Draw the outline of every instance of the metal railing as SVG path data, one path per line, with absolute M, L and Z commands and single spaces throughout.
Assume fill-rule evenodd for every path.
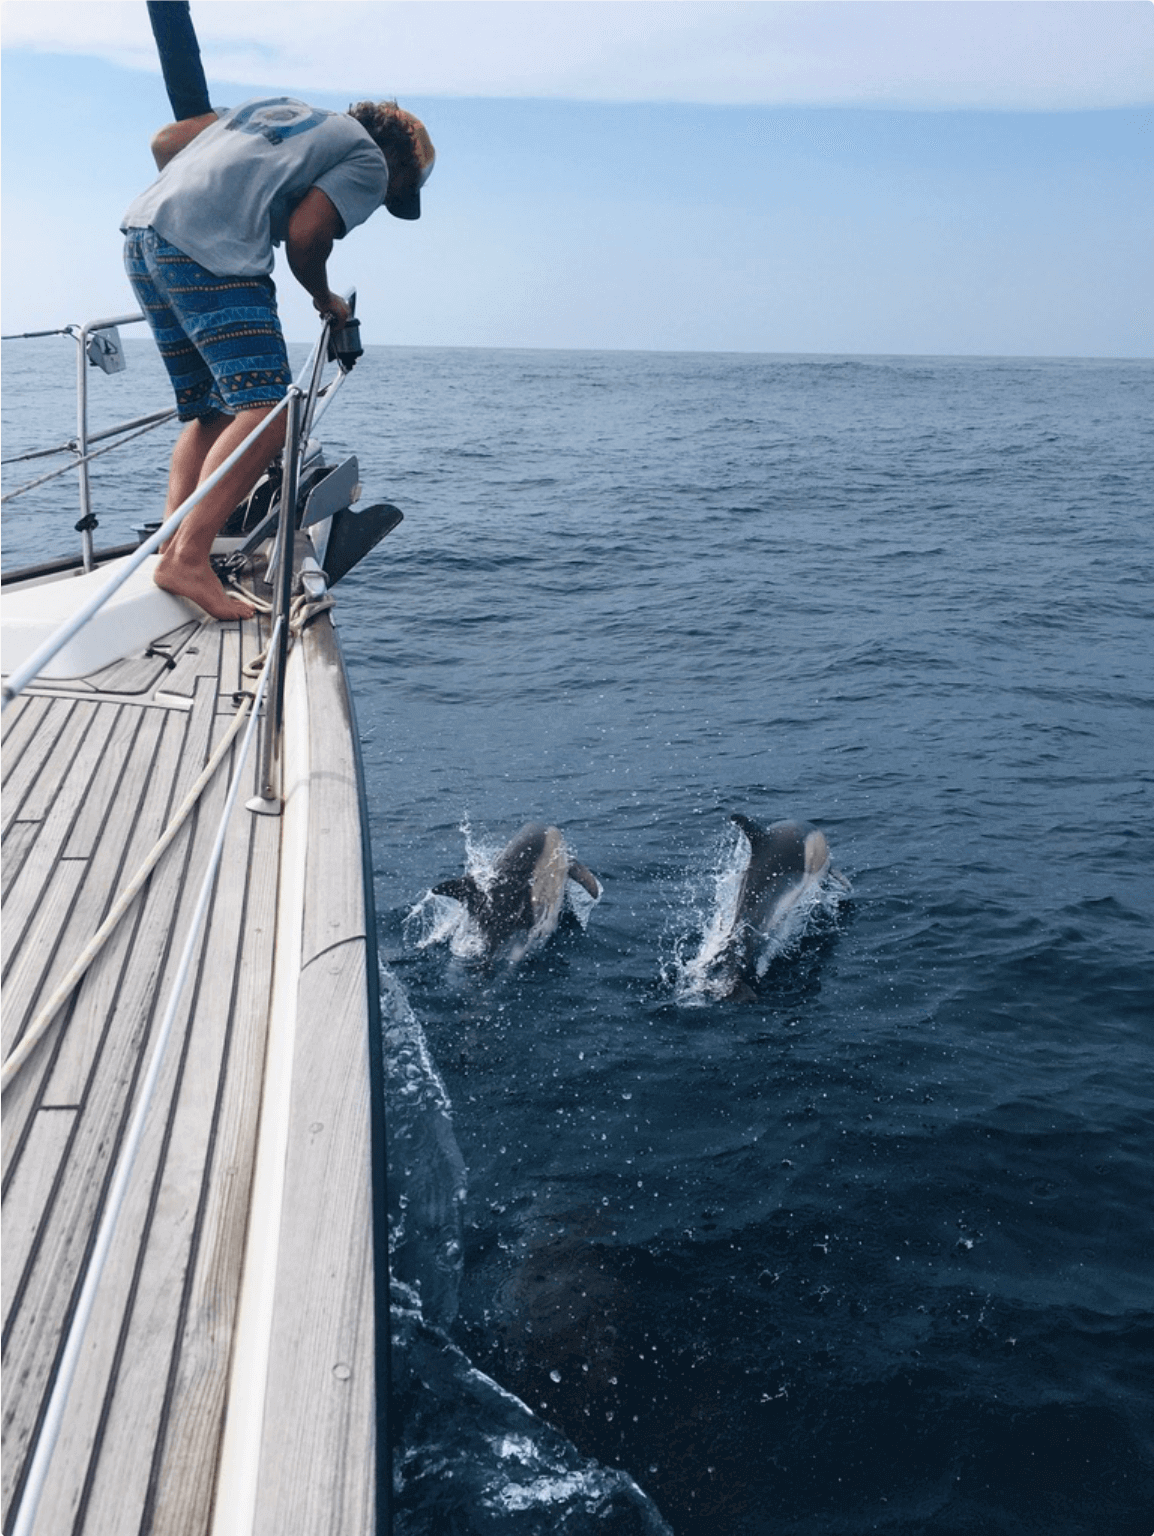
M 47 664 L 103 607 L 136 570 L 176 531 L 195 508 L 237 463 L 256 437 L 266 430 L 287 407 L 287 396 L 257 426 L 238 447 L 119 567 L 87 602 L 40 645 L 28 660 L 11 674 L 2 687 L 2 704 L 5 709 Z
M 291 448 L 287 440 L 284 453 L 285 477 L 280 496 L 281 513 L 276 560 L 277 572 L 269 571 L 276 591 L 284 594 L 275 611 L 287 615 L 293 545 L 291 531 L 296 516 L 283 516 L 286 505 L 294 514 L 303 436 L 299 429 L 301 399 L 305 401 L 304 420 L 315 422 L 345 376 L 342 370 L 322 393 L 319 385 L 329 341 L 330 325 L 327 320 L 297 383 L 221 465 L 110 575 L 107 581 L 2 684 L 2 708 L 6 708 L 68 642 L 78 634 L 150 555 L 172 536 L 189 515 L 237 463 L 258 436 L 269 429 L 280 414 L 291 411 L 298 421 Z M 129 316 L 51 331 L 24 333 L 28 336 L 70 334 L 81 340 L 77 445 L 84 450 L 80 467 L 82 482 L 82 506 L 88 506 L 87 449 L 90 441 L 87 430 L 86 343 L 94 333 L 141 317 Z M 274 686 L 278 722 L 283 708 L 283 666 Z M 108 430 L 103 436 L 139 425 L 143 417 Z
M 76 526 L 81 535 L 81 559 L 85 572 L 94 569 L 93 529 L 97 526 L 91 503 L 91 488 L 88 467 L 91 462 L 173 418 L 177 411 L 171 409 L 128 421 L 94 434 L 88 432 L 88 364 L 96 365 L 109 372 L 122 371 L 124 359 L 117 332 L 118 327 L 142 322 L 145 317 L 140 311 L 75 325 L 5 336 L 1 340 L 18 340 L 61 335 L 72 336 L 77 344 L 77 436 L 57 447 L 16 456 L 4 463 L 21 462 L 62 452 L 73 454 L 71 462 L 5 494 L 0 502 L 7 502 L 74 469 L 78 472 L 81 517 Z M 94 453 L 89 452 L 91 443 L 124 433 L 132 434 Z
M 275 593 L 272 620 L 275 627 L 275 648 L 269 701 L 265 711 L 260 748 L 260 794 L 248 803 L 251 810 L 278 813 L 281 806 L 281 752 L 285 681 L 290 634 L 289 623 L 300 460 L 300 392 L 294 385 L 286 399 L 286 432 L 275 552 L 269 568 L 269 578 Z

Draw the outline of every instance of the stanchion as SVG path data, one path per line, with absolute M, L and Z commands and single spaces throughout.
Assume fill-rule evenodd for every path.
M 247 802 L 247 808 L 256 814 L 279 815 L 283 807 L 283 759 L 282 750 L 285 676 L 290 636 L 289 631 L 299 467 L 300 390 L 295 385 L 290 388 L 287 405 L 279 520 L 273 568 L 274 603 L 272 622 L 282 621 L 276 635 L 273 676 L 262 724 L 260 792 Z

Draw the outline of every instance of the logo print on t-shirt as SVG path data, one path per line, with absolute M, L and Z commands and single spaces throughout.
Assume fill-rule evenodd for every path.
M 263 136 L 273 145 L 281 143 L 284 139 L 309 130 L 323 122 L 328 113 L 291 98 L 281 97 L 251 103 L 239 109 L 225 126 L 229 130 L 238 130 Z

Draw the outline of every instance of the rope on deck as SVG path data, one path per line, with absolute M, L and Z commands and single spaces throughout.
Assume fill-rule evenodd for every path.
M 289 633 L 290 645 L 316 616 L 334 607 L 336 601 L 332 594 L 327 592 L 317 599 L 311 599 L 302 593 L 293 600 L 289 612 Z M 264 664 L 268 650 L 268 646 L 246 664 L 244 669 L 246 673 L 258 674 Z M 231 583 L 245 600 L 260 607 L 265 611 L 271 611 L 271 607 L 235 582 Z
M 0 1092 L 7 1088 L 51 1025 L 53 1019 L 83 977 L 114 931 L 211 781 L 244 723 L 252 704 L 253 695 L 246 691 L 229 728 L 174 816 L 136 873 L 117 899 L 106 918 L 6 1059 L 0 1077 Z
M 106 918 L 8 1056 L 0 1073 L 0 1093 L 8 1087 L 50 1026 L 53 1019 L 91 966 L 211 781 L 243 724 L 253 698 L 246 693 L 227 732 L 161 837 L 117 900 Z M 334 596 L 326 593 L 316 600 L 301 594 L 293 601 L 289 618 L 290 640 L 299 636 L 315 616 L 335 606 Z M 245 666 L 246 673 L 259 674 L 267 661 L 267 646 Z M 267 613 L 271 606 L 233 581 L 233 585 L 247 601 Z
M 11 1536 L 32 1536 L 38 1508 L 105 1263 L 110 1249 L 179 1005 L 217 877 L 225 836 L 240 786 L 246 759 L 271 667 L 265 667 L 252 699 L 252 711 L 226 796 L 225 803 L 177 969 L 132 1116 L 121 1150 L 59 1363 L 38 1434 L 18 1512 L 11 1528 Z M 247 705 L 237 712 L 240 721 L 249 713 Z

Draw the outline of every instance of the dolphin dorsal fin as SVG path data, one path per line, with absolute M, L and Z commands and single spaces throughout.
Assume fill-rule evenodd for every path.
M 601 884 L 588 868 L 574 859 L 568 866 L 567 876 L 585 889 L 595 900 L 599 899 L 602 892 Z
M 809 823 L 795 820 L 776 821 L 767 828 L 739 813 L 733 813 L 730 818 L 742 831 L 750 842 L 752 859 L 764 871 L 774 871 L 780 873 L 812 873 L 817 871 L 828 855 L 828 847 L 823 834 Z
M 748 839 L 752 846 L 756 847 L 759 841 L 763 841 L 766 835 L 764 828 L 741 813 L 732 813 L 730 817 L 731 822 L 738 826 Z

